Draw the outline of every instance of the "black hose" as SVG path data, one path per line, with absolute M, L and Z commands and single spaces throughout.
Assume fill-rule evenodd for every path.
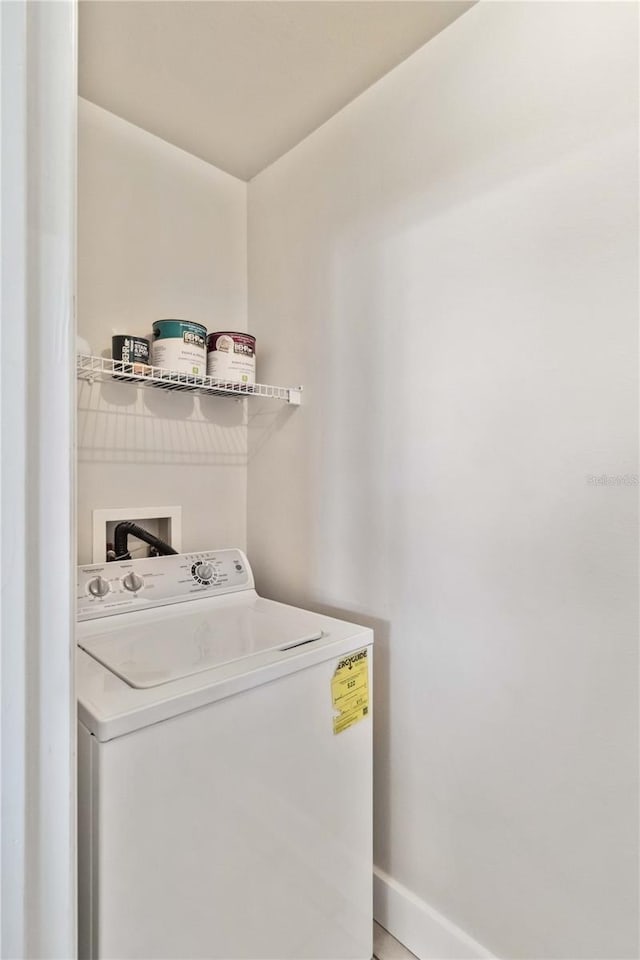
M 114 548 L 116 560 L 127 560 L 132 558 L 128 549 L 128 536 L 132 535 L 145 542 L 156 549 L 160 555 L 177 555 L 177 551 L 164 541 L 149 532 L 131 521 L 123 521 L 116 525 L 114 533 Z

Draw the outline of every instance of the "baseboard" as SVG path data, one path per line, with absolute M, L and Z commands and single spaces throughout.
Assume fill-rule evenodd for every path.
M 374 866 L 374 919 L 421 960 L 496 960 L 493 955 L 462 930 L 383 871 Z

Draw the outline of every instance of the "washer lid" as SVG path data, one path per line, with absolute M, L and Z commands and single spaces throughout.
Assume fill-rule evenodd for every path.
M 256 605 L 239 604 L 201 613 L 195 612 L 178 617 L 162 618 L 122 629 L 114 629 L 78 639 L 79 646 L 132 687 L 150 688 L 269 650 L 286 650 L 322 638 L 323 632 L 318 627 L 315 615 L 292 608 L 282 608 L 277 614 L 261 609 Z

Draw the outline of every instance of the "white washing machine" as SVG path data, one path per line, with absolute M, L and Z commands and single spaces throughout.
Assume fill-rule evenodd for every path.
M 81 566 L 78 571 L 79 867 L 80 956 L 96 958 L 243 958 L 247 960 L 370 960 L 372 949 L 372 803 L 371 630 L 258 597 L 248 559 L 238 549 Z

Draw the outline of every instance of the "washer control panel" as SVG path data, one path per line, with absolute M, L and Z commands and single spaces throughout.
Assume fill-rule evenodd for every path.
M 78 620 L 85 620 L 209 596 L 216 596 L 255 588 L 252 572 L 245 554 L 237 548 L 217 551 L 207 551 L 152 558 L 85 565 L 78 567 L 77 590 Z

